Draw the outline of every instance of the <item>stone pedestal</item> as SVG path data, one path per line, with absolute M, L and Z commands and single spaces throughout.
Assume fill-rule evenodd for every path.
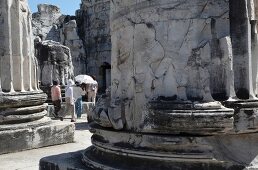
M 258 126 L 258 100 L 256 99 L 252 99 L 248 100 L 244 100 L 228 101 L 223 102 L 224 105 L 229 108 L 233 108 L 235 110 L 234 119 L 234 129 L 236 133 L 250 133 L 257 132 Z
M 46 117 L 47 113 L 46 109 L 47 105 L 45 103 L 47 96 L 38 88 L 37 63 L 33 53 L 34 45 L 32 40 L 31 17 L 27 2 L 27 0 L 20 0 L 16 1 L 12 0 L 4 0 L 0 2 L 0 30 L 2 30 L 0 33 L 0 113 L 0 154 L 19 151 L 23 150 L 64 143 L 73 142 L 74 129 L 74 125 L 70 123 L 65 123 L 55 122 Z
M 257 144 L 258 137 L 257 133 L 249 134 L 222 134 L 207 136 L 194 135 L 196 136 L 183 134 L 179 135 L 144 134 L 125 132 L 119 132 L 102 128 L 97 126 L 93 126 L 91 131 L 93 134 L 92 139 L 93 147 L 87 148 L 83 156 L 83 162 L 89 167 L 96 169 L 154 169 L 197 169 L 213 170 L 220 169 L 230 169 L 234 170 L 247 168 L 248 169 L 252 169 L 251 167 L 256 165 L 258 151 Z
M 49 118 L 46 117 L 39 120 L 31 122 L 25 123 L 6 125 L 1 125 L 0 128 L 0 154 L 22 151 L 23 150 L 39 148 L 49 146 L 62 144 L 69 143 L 74 141 L 74 132 L 75 128 L 73 123 L 70 123 L 58 121 L 53 121 Z

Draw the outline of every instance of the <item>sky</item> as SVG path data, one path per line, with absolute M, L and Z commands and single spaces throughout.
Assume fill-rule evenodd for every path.
M 63 14 L 70 15 L 75 15 L 75 11 L 78 9 L 81 2 L 81 0 L 28 0 L 30 8 L 32 12 L 33 13 L 38 11 L 37 9 L 37 5 L 40 4 L 50 4 L 58 6 L 61 10 L 62 15 Z

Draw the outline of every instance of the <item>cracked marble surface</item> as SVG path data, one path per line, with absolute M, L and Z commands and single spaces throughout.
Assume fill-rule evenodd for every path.
M 227 1 L 203 1 L 199 0 L 189 1 L 180 1 L 176 0 L 170 1 L 126 1 L 117 0 L 111 2 L 111 24 L 112 46 L 112 77 L 111 96 L 110 107 L 106 113 L 102 112 L 101 115 L 106 115 L 106 121 L 108 118 L 115 129 L 121 129 L 125 127 L 129 129 L 141 129 L 142 124 L 149 112 L 147 103 L 158 98 L 168 98 L 179 101 L 213 102 L 217 96 L 225 95 L 227 98 L 230 92 L 230 82 L 228 79 L 231 73 L 231 63 L 230 55 L 223 55 L 232 53 L 232 47 L 230 43 L 229 31 L 229 6 Z M 218 81 L 220 76 L 225 77 Z M 217 68 L 224 68 L 221 70 Z

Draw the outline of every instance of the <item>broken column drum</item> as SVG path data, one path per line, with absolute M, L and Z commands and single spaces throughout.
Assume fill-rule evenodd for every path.
M 57 42 L 49 40 L 44 41 L 40 42 L 35 42 L 35 52 L 39 65 L 39 79 L 41 83 L 41 86 L 50 87 L 51 84 L 52 86 L 52 81 L 55 80 L 59 80 L 60 84 L 65 86 L 70 78 L 71 80 L 74 76 L 72 58 L 69 48 Z
M 254 4 L 246 0 L 235 1 L 213 0 L 204 1 L 198 0 L 178 1 L 180 0 L 141 1 L 133 0 L 129 1 L 113 0 L 111 4 L 112 66 L 112 80 L 111 93 L 99 101 L 92 116 L 94 120 L 91 125 L 92 139 L 93 146 L 87 149 L 82 157 L 86 167 L 104 169 L 237 169 L 255 166 L 255 159 L 258 154 L 258 140 L 257 101 L 253 94 L 253 76 L 257 74 L 251 69 L 257 64 L 251 65 L 251 61 L 254 57 L 251 46 L 253 35 L 258 36 L 251 29 L 250 23 Z
M 4 153 L 20 151 L 20 150 L 29 149 L 51 145 L 69 142 L 73 141 L 73 125 L 58 124 L 60 125 L 53 124 L 51 120 L 44 116 L 47 114 L 45 101 L 46 99 L 46 94 L 41 91 L 38 86 L 37 67 L 37 61 L 34 56 L 31 23 L 31 17 L 27 2 L 27 0 L 20 0 L 16 1 L 12 0 L 1 0 L 0 3 L 0 71 L 0 154 Z M 61 128 L 64 128 L 62 133 L 59 132 Z M 53 139 L 59 137 L 58 140 Z

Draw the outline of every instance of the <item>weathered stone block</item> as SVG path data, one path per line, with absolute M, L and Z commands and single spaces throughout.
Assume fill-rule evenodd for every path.
M 56 121 L 49 122 L 42 125 L 38 122 L 24 124 L 11 125 L 11 128 L 7 129 L 7 125 L 0 125 L 0 154 L 22 151 L 23 150 L 32 149 L 49 146 L 67 143 L 74 142 L 74 133 L 75 127 L 73 123 Z M 40 124 L 35 124 L 35 123 L 39 123 Z

